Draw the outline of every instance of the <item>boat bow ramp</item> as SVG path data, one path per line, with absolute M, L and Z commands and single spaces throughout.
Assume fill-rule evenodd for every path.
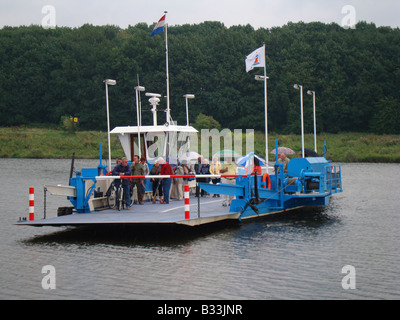
M 40 227 L 45 226 L 79 226 L 102 225 L 172 225 L 170 224 L 189 226 L 198 226 L 216 222 L 234 220 L 238 221 L 240 217 L 240 213 L 233 213 L 229 212 L 229 207 L 223 207 L 221 198 L 201 198 L 200 201 L 201 214 L 198 213 L 198 198 L 192 197 L 190 207 L 190 219 L 185 219 L 185 208 L 184 201 L 172 201 L 168 204 L 162 204 L 149 202 L 145 202 L 144 205 L 133 205 L 130 210 L 121 210 L 121 211 L 109 209 L 87 213 L 77 213 L 51 218 L 28 221 L 19 221 L 16 225 L 21 225 L 36 226 Z

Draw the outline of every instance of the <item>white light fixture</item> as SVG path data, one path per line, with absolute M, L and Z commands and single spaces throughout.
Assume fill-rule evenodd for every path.
M 182 97 L 184 97 L 186 101 L 186 114 L 187 122 L 187 126 L 189 126 L 189 122 L 188 107 L 188 99 L 194 99 L 195 97 L 195 95 L 193 94 L 186 94 Z
M 151 93 L 146 93 L 145 95 L 149 97 L 155 97 L 160 98 L 161 96 L 161 94 Z
M 116 85 L 116 80 L 111 79 L 107 79 L 103 81 L 108 85 Z
M 269 79 L 268 75 L 267 77 L 259 75 L 256 75 L 255 78 L 255 80 L 259 81 L 263 81 L 266 79 L 264 78 Z

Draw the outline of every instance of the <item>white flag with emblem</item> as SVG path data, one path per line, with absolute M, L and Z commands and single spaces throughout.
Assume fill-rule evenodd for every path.
M 245 61 L 246 65 L 246 72 L 248 72 L 252 70 L 257 67 L 265 67 L 265 53 L 264 46 L 257 49 L 249 55 L 247 56 Z

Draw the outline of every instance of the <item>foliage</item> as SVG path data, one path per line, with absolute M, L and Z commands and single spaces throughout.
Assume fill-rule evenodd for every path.
M 199 131 L 201 131 L 201 129 L 214 129 L 214 128 L 219 130 L 221 127 L 221 126 L 218 121 L 215 120 L 212 116 L 208 116 L 201 113 L 197 116 L 197 117 L 195 122 L 193 126 Z
M 107 159 L 107 132 L 79 130 L 75 135 L 70 135 L 61 130 L 42 128 L 32 128 L 24 126 L 18 127 L 0 127 L 0 158 L 70 158 L 74 151 L 77 158 L 99 158 L 99 144 L 103 142 L 103 158 Z M 323 155 L 324 151 L 324 141 L 327 141 L 327 158 L 337 162 L 389 162 L 400 163 L 400 135 L 379 135 L 359 133 L 343 133 L 337 134 L 321 133 L 318 137 L 318 154 Z M 301 149 L 301 137 L 297 135 L 284 135 L 271 133 L 269 137 L 269 147 L 271 152 L 275 145 L 275 139 L 279 139 L 279 145 L 289 147 L 299 153 Z M 254 139 L 254 149 L 256 154 L 265 157 L 265 137 L 262 132 L 256 131 Z M 116 135 L 111 135 L 111 150 L 113 158 L 125 155 Z M 313 149 L 314 138 L 312 134 L 306 134 L 305 139 L 306 147 Z M 242 153 L 246 153 L 245 136 L 242 138 Z M 269 153 L 269 161 L 273 164 L 275 155 Z M 211 143 L 210 144 L 210 154 L 212 154 Z M 199 137 L 199 151 L 200 149 L 200 135 Z M 295 155 L 289 157 L 298 157 Z
M 89 131 L 78 131 L 75 135 L 71 135 L 62 130 L 39 128 L 33 128 L 22 126 L 18 127 L 0 127 L 0 158 L 70 158 L 75 151 L 77 158 L 99 158 L 99 148 L 101 141 L 103 145 L 103 158 L 108 158 L 107 145 L 107 132 Z M 115 157 L 123 156 L 124 153 L 116 135 L 111 135 L 111 140 L 112 156 Z
M 60 122 L 61 128 L 69 134 L 76 134 L 76 132 L 78 129 L 78 124 L 75 122 L 73 117 L 71 116 L 62 116 Z
M 386 97 L 379 100 L 378 105 L 377 103 L 378 110 L 375 114 L 372 120 L 372 128 L 374 132 L 381 134 L 389 134 L 392 132 L 396 132 L 396 133 L 400 132 L 400 111 L 399 113 L 400 106 L 398 100 L 392 97 Z
M 195 119 L 200 113 L 211 116 L 225 128 L 264 130 L 264 91 L 260 82 L 254 81 L 254 77 L 261 69 L 246 73 L 244 63 L 246 56 L 265 42 L 267 51 L 269 131 L 287 134 L 300 132 L 299 91 L 293 89 L 293 83 L 304 85 L 305 132 L 313 132 L 312 97 L 306 94 L 308 89 L 316 91 L 318 131 L 333 133 L 345 131 L 387 133 L 400 134 L 400 92 L 397 87 L 400 82 L 400 30 L 361 22 L 354 29 L 343 29 L 338 24 L 308 23 L 289 23 L 281 27 L 254 30 L 250 25 L 226 27 L 221 22 L 204 22 L 199 25 L 169 26 L 169 62 L 172 117 L 180 123 L 186 123 L 184 93 L 194 93 L 196 97 L 190 104 L 190 118 Z M 0 32 L 0 126 L 12 126 L 35 123 L 58 124 L 62 115 L 71 114 L 79 118 L 81 129 L 107 130 L 104 79 L 117 79 L 117 85 L 109 88 L 110 116 L 111 127 L 136 124 L 136 106 L 134 88 L 137 84 L 137 74 L 148 92 L 156 92 L 166 96 L 164 43 L 162 34 L 150 37 L 152 26 L 142 23 L 124 29 L 114 26 L 95 26 L 86 24 L 78 28 L 66 28 L 44 29 L 39 26 L 3 27 Z M 143 100 L 143 123 L 151 123 L 148 100 Z M 162 99 L 160 109 L 165 109 L 166 101 Z

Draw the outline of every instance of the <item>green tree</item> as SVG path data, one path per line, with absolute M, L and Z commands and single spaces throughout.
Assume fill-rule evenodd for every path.
M 219 130 L 221 127 L 220 123 L 213 118 L 212 116 L 208 116 L 201 113 L 201 114 L 198 115 L 195 122 L 193 126 L 199 131 L 201 131 L 201 129 L 214 129 L 214 128 Z
M 264 130 L 264 92 L 262 84 L 254 80 L 254 75 L 263 72 L 261 68 L 246 74 L 244 64 L 245 56 L 265 43 L 266 47 L 268 83 L 268 114 L 270 131 L 286 133 L 300 133 L 299 91 L 293 89 L 293 83 L 304 85 L 305 132 L 313 131 L 312 98 L 305 93 L 309 89 L 317 92 L 317 119 L 318 131 L 332 132 L 347 131 L 396 133 L 398 129 L 393 122 L 384 129 L 385 118 L 395 117 L 400 98 L 397 87 L 400 80 L 400 28 L 376 27 L 373 23 L 359 22 L 354 29 L 345 30 L 337 24 L 290 22 L 281 27 L 254 29 L 251 25 L 226 27 L 223 23 L 207 21 L 196 25 L 169 26 L 170 99 L 173 119 L 183 124 L 186 120 L 184 93 L 194 93 L 196 98 L 191 104 L 190 114 L 194 119 L 201 114 L 210 116 L 224 127 Z M 35 123 L 57 125 L 64 114 L 72 114 L 80 117 L 80 128 L 106 130 L 104 80 L 108 78 L 116 79 L 118 84 L 109 91 L 111 126 L 136 124 L 135 90 L 138 74 L 147 91 L 166 95 L 165 67 L 165 47 L 163 35 L 150 37 L 152 26 L 142 23 L 124 29 L 117 26 L 95 26 L 86 24 L 78 28 L 64 28 L 44 29 L 39 26 L 3 27 L 0 31 L 0 126 L 9 126 Z M 147 100 L 142 99 L 143 123 L 150 123 L 152 118 Z M 160 112 L 166 108 L 166 99 L 161 98 Z
M 371 122 L 371 126 L 373 131 L 380 134 L 388 134 L 392 133 L 396 134 L 400 134 L 400 104 L 398 100 L 393 98 L 385 97 L 378 102 L 376 106 L 378 110 L 375 114 Z

